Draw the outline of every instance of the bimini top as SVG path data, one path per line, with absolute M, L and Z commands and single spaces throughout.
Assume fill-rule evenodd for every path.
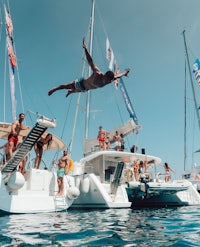
M 8 136 L 11 131 L 11 123 L 0 122 L 0 139 L 8 140 Z M 65 144 L 60 138 L 55 135 L 52 134 L 53 138 L 53 140 L 51 144 L 49 145 L 48 150 L 57 149 L 61 149 L 65 148 Z M 22 142 L 22 138 L 28 135 L 32 128 L 28 126 L 26 130 L 21 130 L 18 137 L 19 138 L 19 142 Z M 42 136 L 42 137 L 46 137 L 47 133 L 48 134 L 47 130 Z M 46 150 L 46 144 L 44 147 L 44 150 Z

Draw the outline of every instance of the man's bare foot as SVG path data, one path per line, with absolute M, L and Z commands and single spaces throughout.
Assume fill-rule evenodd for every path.
M 55 88 L 52 88 L 48 93 L 49 97 L 51 95 L 56 91 Z

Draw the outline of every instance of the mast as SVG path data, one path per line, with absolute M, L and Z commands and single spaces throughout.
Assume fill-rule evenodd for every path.
M 194 87 L 194 82 L 193 82 L 191 70 L 190 65 L 188 53 L 187 48 L 187 46 L 185 34 L 185 30 L 184 29 L 183 34 L 184 41 L 186 56 L 186 58 L 188 66 L 189 73 L 190 79 L 192 90 L 194 101 L 196 113 L 198 121 L 199 131 L 200 129 L 200 116 L 198 107 L 197 102 L 197 100 Z
M 184 65 L 185 69 L 184 67 L 185 72 L 184 70 L 185 78 L 185 82 L 184 97 L 184 171 L 186 170 L 186 166 L 187 154 L 187 145 L 186 147 L 187 139 L 187 128 L 186 123 L 187 125 L 186 117 L 187 113 L 186 100 L 187 95 L 186 94 L 186 59 L 185 61 L 185 67 Z
M 92 57 L 93 41 L 94 24 L 94 12 L 95 0 L 92 0 L 92 7 L 91 18 L 90 35 L 89 46 L 90 44 L 89 49 L 89 51 Z M 90 91 L 87 92 L 86 107 L 86 117 L 85 122 L 86 120 L 85 125 L 85 139 L 89 138 L 88 137 L 89 120 L 90 106 Z M 89 65 L 88 76 L 92 75 L 91 74 L 91 69 Z

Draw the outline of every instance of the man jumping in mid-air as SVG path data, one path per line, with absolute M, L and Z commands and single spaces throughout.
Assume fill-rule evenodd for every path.
M 90 77 L 86 78 L 82 78 L 78 80 L 72 81 L 71 83 L 67 84 L 63 84 L 57 87 L 52 88 L 48 93 L 49 96 L 58 90 L 67 89 L 68 91 L 66 98 L 69 94 L 73 93 L 80 92 L 85 92 L 89 90 L 94 89 L 101 87 L 102 87 L 123 76 L 127 76 L 129 72 L 129 69 L 127 69 L 122 73 L 116 75 L 111 71 L 107 71 L 104 75 L 100 70 L 94 63 L 92 58 L 87 49 L 87 47 L 85 43 L 85 39 L 83 39 L 83 43 L 82 45 L 85 50 L 85 54 L 88 62 L 93 72 Z

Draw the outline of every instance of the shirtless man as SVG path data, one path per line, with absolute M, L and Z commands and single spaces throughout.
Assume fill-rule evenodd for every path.
M 69 172 L 70 168 L 69 165 L 70 167 L 70 162 L 71 158 L 68 155 L 68 151 L 66 148 L 63 152 L 63 156 L 59 159 L 58 166 L 57 176 L 58 190 L 57 196 L 63 196 L 64 190 L 64 181 L 63 183 L 64 175 L 65 175 Z
M 87 47 L 85 43 L 85 39 L 83 39 L 83 45 L 82 45 L 85 50 L 85 54 L 89 65 L 91 68 L 93 72 L 90 77 L 86 78 L 80 78 L 79 80 L 71 81 L 73 82 L 67 84 L 63 84 L 57 87 L 52 88 L 48 93 L 49 96 L 58 90 L 66 89 L 69 91 L 66 95 L 66 97 L 72 93 L 81 92 L 85 92 L 89 90 L 98 88 L 103 87 L 115 80 L 122 77 L 123 76 L 127 76 L 129 72 L 129 69 L 127 69 L 122 73 L 116 75 L 111 71 L 107 71 L 105 74 L 101 72 L 99 68 L 95 65 L 92 58 L 87 49 Z
M 107 134 L 106 131 L 101 127 L 103 126 L 99 126 L 99 130 L 97 138 L 99 143 L 99 147 L 100 151 L 101 149 L 106 150 L 106 138 Z
M 14 121 L 12 124 L 11 129 L 11 131 L 8 137 L 8 160 L 11 156 L 12 157 L 13 152 L 17 147 L 18 141 L 18 137 L 21 129 L 22 130 L 26 129 L 28 128 L 24 126 L 23 123 L 25 116 L 24 112 L 19 114 L 19 119 Z

